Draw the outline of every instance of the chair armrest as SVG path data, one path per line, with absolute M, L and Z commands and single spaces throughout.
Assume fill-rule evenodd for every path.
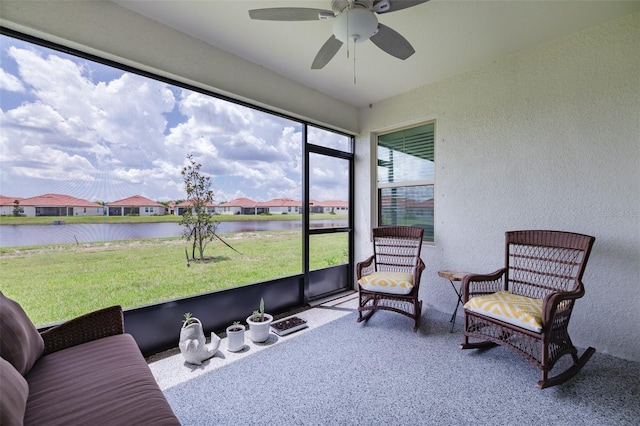
M 543 326 L 546 328 L 550 327 L 555 323 L 568 325 L 568 321 L 555 321 L 556 317 L 563 315 L 567 316 L 570 315 L 573 308 L 573 303 L 565 303 L 568 301 L 574 301 L 580 298 L 584 295 L 584 287 L 580 282 L 577 291 L 565 292 L 554 292 L 547 295 L 543 298 L 542 312 Z
M 49 354 L 70 347 L 109 336 L 124 333 L 124 325 L 123 312 L 121 306 L 112 306 L 112 307 L 101 309 L 70 320 L 49 329 L 41 333 L 45 345 L 44 354 Z
M 367 259 L 363 261 L 356 264 L 356 281 L 365 276 L 375 272 L 374 257 L 373 255 Z
M 506 284 L 505 277 L 507 270 L 506 268 L 502 268 L 490 274 L 469 274 L 463 277 L 461 285 L 463 294 L 463 303 L 465 303 L 472 297 L 478 295 L 489 294 L 506 289 Z
M 421 278 L 422 273 L 426 267 L 424 263 L 421 258 L 418 258 L 418 263 L 416 267 L 414 268 L 413 275 L 414 289 L 419 292 L 419 289 Z

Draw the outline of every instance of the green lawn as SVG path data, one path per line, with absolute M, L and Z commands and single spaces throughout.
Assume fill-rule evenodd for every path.
M 95 309 L 116 304 L 129 308 L 167 300 L 301 273 L 301 231 L 296 231 L 261 232 L 233 234 L 223 236 L 241 255 L 229 249 L 219 241 L 211 242 L 204 254 L 214 258 L 205 263 L 193 262 L 187 267 L 185 255 L 186 242 L 179 238 L 139 240 L 98 243 L 6 248 L 0 249 L 0 288 L 3 293 L 19 302 L 37 326 L 67 319 Z M 322 234 L 322 240 L 312 244 L 311 269 L 318 269 L 347 262 L 347 234 Z

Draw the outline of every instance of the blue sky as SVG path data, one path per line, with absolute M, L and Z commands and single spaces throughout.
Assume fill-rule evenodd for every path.
M 60 193 L 94 201 L 114 201 L 134 195 L 141 195 L 154 200 L 163 201 L 186 198 L 180 172 L 186 161 L 187 154 L 193 154 L 211 180 L 216 202 L 246 197 L 259 201 L 286 197 L 298 200 L 302 199 L 301 180 L 301 127 L 299 123 L 215 98 L 4 36 L 0 36 L 0 194 L 12 197 L 29 197 L 46 193 Z M 311 168 L 311 199 L 346 199 L 347 170 L 316 156 Z M 344 137 L 323 131 L 312 132 L 318 144 L 333 146 L 344 141 Z

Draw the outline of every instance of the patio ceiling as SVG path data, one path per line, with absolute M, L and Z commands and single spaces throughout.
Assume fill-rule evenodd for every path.
M 390 57 L 368 41 L 357 45 L 354 67 L 353 52 L 348 60 L 344 46 L 322 70 L 311 70 L 310 66 L 318 50 L 331 34 L 332 21 L 280 22 L 250 20 L 248 14 L 249 9 L 284 6 L 331 9 L 331 0 L 315 1 L 207 1 L 169 0 L 163 1 L 113 0 L 118 4 L 205 42 L 357 107 L 362 107 L 491 62 L 519 51 L 539 46 L 640 9 L 640 1 L 563 1 L 532 1 L 524 0 L 502 1 L 455 1 L 433 0 L 406 10 L 379 15 L 379 21 L 401 33 L 415 47 L 416 53 L 405 61 Z

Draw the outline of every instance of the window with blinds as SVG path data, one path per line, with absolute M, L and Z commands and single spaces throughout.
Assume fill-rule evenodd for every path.
M 434 144 L 435 122 L 431 122 L 417 126 L 379 135 L 377 139 L 377 164 L 378 226 L 397 225 L 419 226 L 425 229 L 424 237 L 426 241 L 434 242 L 434 189 L 435 179 Z

